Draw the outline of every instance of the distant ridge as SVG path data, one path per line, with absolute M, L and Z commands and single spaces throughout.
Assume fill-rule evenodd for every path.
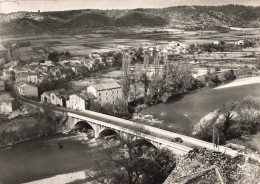
M 180 6 L 157 9 L 144 9 L 122 10 L 76 10 L 68 11 L 46 12 L 19 12 L 7 14 L 0 14 L 0 28 L 1 34 L 18 33 L 58 32 L 61 30 L 65 30 L 69 32 L 82 31 L 92 29 L 116 29 L 126 27 L 132 28 L 137 27 L 153 27 L 181 28 L 194 30 L 201 29 L 209 29 L 214 30 L 220 27 L 230 26 L 239 27 L 260 27 L 260 7 L 256 7 L 237 5 L 226 5 L 224 6 Z

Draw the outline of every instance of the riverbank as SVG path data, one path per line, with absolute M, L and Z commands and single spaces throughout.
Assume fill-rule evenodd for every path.
M 230 143 L 236 145 L 238 145 L 236 149 L 246 150 L 247 149 L 259 152 L 260 153 L 259 141 L 260 140 L 256 141 L 257 137 L 259 140 L 260 130 L 260 125 L 259 121 L 260 115 L 260 96 L 247 96 L 237 101 L 229 102 L 224 104 L 218 109 L 214 111 L 203 117 L 200 121 L 196 123 L 193 129 L 193 135 L 203 140 L 208 142 L 213 140 L 213 125 L 215 129 L 215 136 L 220 135 L 218 140 L 220 144 L 226 144 Z
M 260 76 L 255 76 L 257 77 L 249 77 L 245 78 L 237 79 L 227 84 L 222 85 L 215 88 L 213 89 L 222 89 L 227 88 L 240 86 L 252 84 L 256 84 L 260 83 Z
M 41 183 L 46 184 L 62 184 L 74 182 L 78 180 L 82 180 L 87 178 L 86 177 L 85 171 L 81 171 L 77 172 L 69 173 L 65 174 L 57 175 L 53 177 L 43 179 L 30 182 L 24 184 L 37 184 Z
M 43 113 L 39 112 L 33 112 L 30 114 L 25 115 L 27 116 L 20 116 L 13 119 L 8 120 L 7 119 L 5 123 L 0 125 L 0 147 L 10 146 L 32 139 L 57 133 L 62 132 L 62 118 L 55 115 L 50 112 L 44 111 Z

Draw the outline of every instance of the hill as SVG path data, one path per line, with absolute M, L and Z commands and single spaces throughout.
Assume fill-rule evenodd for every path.
M 239 27 L 260 27 L 260 7 L 255 7 L 235 5 L 227 5 L 225 6 L 181 6 L 158 9 L 145 9 L 123 10 L 78 10 L 54 12 L 19 12 L 7 14 L 0 14 L 0 25 L 2 34 L 16 33 L 55 32 L 60 32 L 60 30 L 67 32 L 72 32 L 85 30 L 102 29 L 111 29 L 129 27 L 129 28 L 140 27 L 156 27 L 177 28 L 181 28 L 195 30 L 208 29 L 213 30 L 222 27 L 230 26 Z

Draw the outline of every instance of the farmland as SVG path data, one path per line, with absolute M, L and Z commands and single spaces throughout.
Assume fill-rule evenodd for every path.
M 206 44 L 211 43 L 214 41 L 223 40 L 228 44 L 232 44 L 235 40 L 246 39 L 259 39 L 260 32 L 260 28 L 250 29 L 231 30 L 226 33 L 222 33 L 215 31 L 188 31 L 173 29 L 164 29 L 156 30 L 147 28 L 140 31 L 129 30 L 124 32 L 116 32 L 100 34 L 100 33 L 95 34 L 91 33 L 92 34 L 63 35 L 47 34 L 17 37 L 15 36 L 1 36 L 2 43 L 17 44 L 24 42 L 29 42 L 31 45 L 24 47 L 20 47 L 17 49 L 12 50 L 11 55 L 13 60 L 30 60 L 28 61 L 42 60 L 46 59 L 49 52 L 64 52 L 68 51 L 75 56 L 85 56 L 92 52 L 96 52 L 98 53 L 112 51 L 117 51 L 131 47 L 165 45 L 172 41 L 179 41 L 188 45 L 196 43 L 199 44 Z M 258 55 L 260 52 L 259 47 L 251 48 L 247 51 L 253 51 Z

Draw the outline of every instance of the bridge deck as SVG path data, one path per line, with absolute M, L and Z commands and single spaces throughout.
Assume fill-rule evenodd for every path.
M 208 150 L 214 151 L 218 151 L 231 156 L 234 157 L 238 155 L 237 151 L 231 149 L 223 146 L 219 146 L 218 148 L 215 148 L 213 144 L 208 142 L 203 141 L 195 138 L 172 132 L 164 130 L 154 127 L 146 125 L 123 119 L 103 114 L 91 111 L 86 110 L 84 111 L 77 111 L 72 112 L 72 114 L 76 114 L 82 116 L 96 120 L 108 123 L 108 124 L 120 126 L 120 127 L 128 129 L 153 136 L 153 137 L 157 137 L 166 141 L 169 141 L 174 142 L 181 145 L 186 146 L 193 148 L 197 147 L 201 148 L 205 148 Z M 178 137 L 181 138 L 183 142 L 182 143 L 178 143 L 173 140 Z

